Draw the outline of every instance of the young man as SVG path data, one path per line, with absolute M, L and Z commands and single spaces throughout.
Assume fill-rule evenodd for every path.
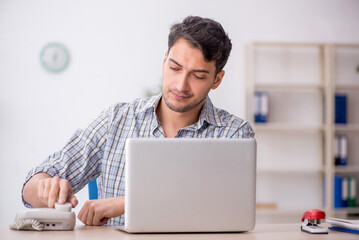
M 77 216 L 86 225 L 123 224 L 124 220 L 123 216 L 125 200 L 124 195 L 125 142 L 127 138 L 163 138 L 167 137 L 222 138 L 249 138 L 254 137 L 254 132 L 247 122 L 213 106 L 208 96 L 209 91 L 217 88 L 223 79 L 224 73 L 223 68 L 227 61 L 231 50 L 231 42 L 221 25 L 213 20 L 189 16 L 181 23 L 173 25 L 169 35 L 168 50 L 165 54 L 163 62 L 163 89 L 161 94 L 145 99 L 138 99 L 130 103 L 122 103 L 112 106 L 104 112 L 83 130 L 78 130 L 61 151 L 52 155 L 28 174 L 23 189 L 23 200 L 26 206 L 41 207 L 54 207 L 56 200 L 61 203 L 70 202 L 74 208 L 78 202 L 74 194 L 81 189 L 91 180 L 98 179 L 99 199 L 87 201 Z

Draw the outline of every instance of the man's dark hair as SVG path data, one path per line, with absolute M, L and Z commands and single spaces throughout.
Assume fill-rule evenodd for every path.
M 232 46 L 231 42 L 228 36 L 221 25 L 221 24 L 211 19 L 194 16 L 189 16 L 184 19 L 182 23 L 178 23 L 173 25 L 170 30 L 168 41 L 168 52 L 178 39 L 182 38 L 189 42 L 192 46 L 199 49 L 202 53 L 206 61 L 210 61 L 215 60 L 216 70 L 216 74 L 220 72 L 224 67 L 229 57 Z

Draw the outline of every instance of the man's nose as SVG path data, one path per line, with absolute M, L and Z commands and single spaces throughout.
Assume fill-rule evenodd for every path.
M 179 75 L 176 83 L 176 86 L 177 90 L 182 92 L 183 91 L 188 91 L 189 89 L 189 74 L 185 72 L 183 72 L 180 76 Z

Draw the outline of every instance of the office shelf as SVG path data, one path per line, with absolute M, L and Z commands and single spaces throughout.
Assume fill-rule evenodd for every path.
M 293 174 L 297 174 L 306 175 L 322 173 L 324 172 L 324 168 L 322 167 L 310 167 L 312 168 L 304 167 L 281 167 L 283 168 L 277 167 L 259 167 L 258 169 L 257 167 L 257 172 L 263 174 L 280 174 L 284 175 L 289 174 L 289 175 Z M 359 173 L 359 168 L 358 171 Z
M 347 95 L 347 124 L 337 124 L 333 125 L 333 136 L 339 134 L 343 134 L 347 135 L 348 141 L 348 166 L 333 166 L 333 173 L 328 176 L 333 177 L 337 175 L 342 176 L 354 176 L 358 182 L 359 178 L 359 150 L 357 146 L 359 146 L 359 64 L 359 44 L 334 44 L 329 47 L 330 61 L 331 65 L 329 73 L 330 80 L 333 84 L 333 92 Z M 349 217 L 354 214 L 359 214 L 359 208 L 342 208 L 341 210 L 334 209 L 334 217 Z M 330 198 L 332 192 L 328 191 L 326 198 Z M 329 190 L 334 191 L 334 186 Z M 355 191 L 358 192 L 358 185 Z M 357 204 L 359 199 L 357 194 Z
M 335 84 L 335 89 L 340 90 L 347 90 L 352 91 L 359 90 L 359 84 L 342 84 L 338 83 L 340 84 Z
M 335 125 L 334 129 L 337 131 L 348 132 L 359 131 L 359 124 L 347 124 L 345 125 Z
M 338 213 L 349 213 L 354 214 L 352 213 L 357 214 L 359 214 L 359 208 L 357 207 L 353 208 L 341 208 L 335 209 L 335 212 Z
M 247 117 L 256 132 L 257 144 L 258 187 L 257 197 L 258 201 L 275 203 L 277 209 L 271 209 L 271 213 L 285 214 L 299 209 L 310 209 L 314 206 L 325 210 L 328 216 L 337 216 L 344 213 L 351 213 L 359 209 L 334 209 L 333 190 L 335 174 L 356 176 L 359 181 L 359 124 L 359 44 L 298 43 L 270 42 L 254 42 L 247 47 L 247 79 L 246 83 Z M 334 139 L 336 134 L 347 134 L 349 139 L 348 166 L 342 167 L 334 166 Z M 254 93 L 257 91 L 265 92 L 269 97 L 269 111 L 267 123 L 254 123 Z M 335 103 L 334 99 L 335 93 L 348 94 L 348 123 L 344 125 L 334 124 Z M 297 193 L 297 198 L 289 198 L 285 196 Z
M 349 165 L 351 166 L 346 165 L 348 166 L 335 166 L 334 171 L 336 173 L 359 173 L 359 165 L 355 166 Z
M 359 212 L 359 208 L 357 207 L 353 208 L 340 208 L 334 209 L 334 216 L 338 218 L 349 219 L 357 220 L 358 218 Z
M 259 123 L 257 124 L 253 124 L 253 127 L 255 131 L 281 131 L 288 132 L 286 131 L 292 132 L 318 131 L 322 131 L 324 130 L 324 126 L 316 125 L 302 125 L 287 123 Z
M 314 84 L 310 83 L 286 83 L 276 82 L 270 83 L 264 82 L 254 83 L 254 87 L 258 89 L 264 88 L 265 89 L 307 89 L 320 89 L 324 88 L 324 85 L 323 84 L 315 83 Z

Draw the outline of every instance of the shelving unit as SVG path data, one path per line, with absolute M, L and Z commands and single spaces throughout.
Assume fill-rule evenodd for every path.
M 332 65 L 330 79 L 333 83 L 333 93 L 347 94 L 347 124 L 344 125 L 340 124 L 333 124 L 333 135 L 340 134 L 344 134 L 348 136 L 348 161 L 347 166 L 334 166 L 332 172 L 332 177 L 337 176 L 354 176 L 358 183 L 359 177 L 359 97 L 359 45 L 339 44 L 334 44 L 328 47 L 331 55 L 330 57 Z M 357 216 L 359 215 L 359 208 L 357 207 L 353 208 L 341 208 L 339 209 L 333 208 L 333 215 L 337 217 L 343 217 L 350 218 L 352 215 Z M 358 194 L 358 186 L 356 186 L 356 191 Z M 357 206 L 358 206 L 358 202 L 359 198 L 357 196 Z M 334 191 L 333 185 L 330 190 Z
M 359 66 L 359 45 L 345 45 L 318 43 L 279 43 L 257 42 L 249 45 L 247 51 L 247 118 L 255 129 L 258 146 L 257 155 L 258 167 L 257 190 L 257 201 L 259 205 L 273 206 L 269 209 L 258 209 L 258 213 L 268 217 L 270 213 L 274 216 L 283 215 L 292 216 L 293 221 L 298 221 L 305 210 L 316 208 L 325 209 L 328 216 L 342 215 L 345 210 L 341 209 L 337 211 L 333 206 L 334 176 L 338 174 L 354 173 L 359 175 L 359 147 L 349 151 L 350 158 L 357 158 L 356 163 L 340 168 L 334 166 L 334 135 L 339 132 L 345 132 L 353 136 L 348 136 L 350 143 L 354 138 L 353 144 L 359 145 L 359 93 L 359 73 L 351 74 L 352 78 L 358 78 L 354 81 L 339 81 L 355 63 Z M 339 91 L 351 94 L 348 112 L 357 110 L 356 114 L 348 116 L 348 124 L 341 126 L 334 125 L 334 94 Z M 256 91 L 266 92 L 269 96 L 269 114 L 267 123 L 254 123 L 254 95 Z M 357 49 L 356 54 L 352 54 L 352 49 Z M 350 53 L 349 59 L 344 55 Z M 348 61 L 352 66 L 347 67 Z M 356 210 L 348 209 L 351 213 Z

